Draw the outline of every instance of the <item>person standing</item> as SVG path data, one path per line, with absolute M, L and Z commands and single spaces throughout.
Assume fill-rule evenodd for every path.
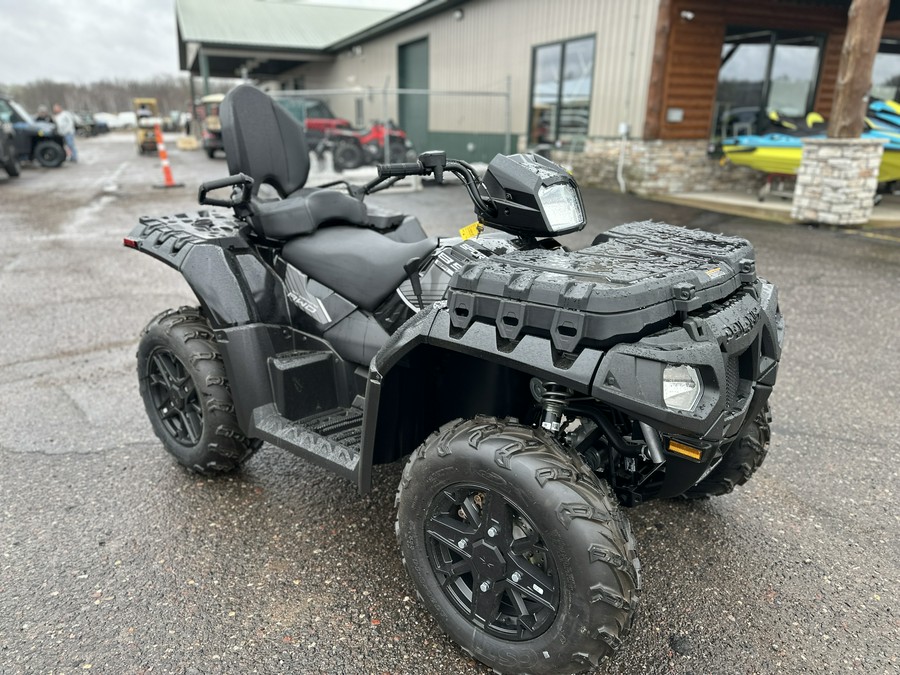
M 48 123 L 53 123 L 53 120 L 46 105 L 40 105 L 37 110 L 37 113 L 34 120 Z
M 63 109 L 59 103 L 53 105 L 54 121 L 57 127 L 57 132 L 63 137 L 69 156 L 69 161 L 77 163 L 77 151 L 75 145 L 75 120 L 72 113 Z

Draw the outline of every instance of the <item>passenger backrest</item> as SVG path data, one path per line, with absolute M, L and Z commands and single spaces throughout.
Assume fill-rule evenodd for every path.
M 254 179 L 253 195 L 263 183 L 270 183 L 284 198 L 304 186 L 307 179 L 310 167 L 309 156 L 302 125 L 265 93 L 249 85 L 240 85 L 228 93 L 220 107 L 220 116 L 229 174 L 245 173 Z

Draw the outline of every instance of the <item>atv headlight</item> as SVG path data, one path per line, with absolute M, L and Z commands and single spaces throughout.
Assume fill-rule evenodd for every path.
M 666 406 L 672 409 L 690 412 L 694 410 L 702 394 L 702 384 L 697 369 L 688 365 L 667 365 L 663 372 L 663 398 Z
M 548 186 L 541 186 L 538 191 L 538 198 L 545 214 L 547 224 L 552 231 L 559 231 L 578 226 L 583 222 L 584 218 L 579 197 L 574 186 L 569 183 L 560 183 Z

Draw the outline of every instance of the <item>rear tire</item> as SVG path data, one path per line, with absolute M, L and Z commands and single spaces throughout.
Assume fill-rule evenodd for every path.
M 137 353 L 140 391 L 154 431 L 166 449 L 180 463 L 192 471 L 206 475 L 234 471 L 261 446 L 262 441 L 247 438 L 241 431 L 238 425 L 223 362 L 211 328 L 196 308 L 183 307 L 177 310 L 168 310 L 152 320 L 142 334 Z
M 470 654 L 500 673 L 573 673 L 590 668 L 619 647 L 632 625 L 639 599 L 640 571 L 634 536 L 609 487 L 594 476 L 581 472 L 556 442 L 544 432 L 509 421 L 480 417 L 447 423 L 413 453 L 403 473 L 397 497 L 398 511 L 396 530 L 405 565 L 424 604 L 447 634 Z
M 720 462 L 706 477 L 683 494 L 683 497 L 690 499 L 700 499 L 727 494 L 733 491 L 736 486 L 745 484 L 762 464 L 767 454 L 770 437 L 771 414 L 767 404 L 746 431 L 744 435 L 732 442 L 726 450 Z
M 214 159 L 215 155 L 215 149 L 213 148 L 207 148 L 206 152 L 209 159 Z
M 42 140 L 35 145 L 33 155 L 40 165 L 47 168 L 52 168 L 60 166 L 65 161 L 66 155 L 65 149 L 60 144 L 50 140 Z

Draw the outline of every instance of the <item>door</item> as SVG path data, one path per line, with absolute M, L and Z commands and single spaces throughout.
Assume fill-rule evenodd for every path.
M 429 149 L 429 131 L 428 127 L 429 103 L 427 95 L 413 94 L 400 94 L 398 103 L 399 121 L 400 128 L 404 130 L 414 145 L 417 153 Z M 398 81 L 400 89 L 428 89 L 429 81 L 428 38 L 398 46 Z

